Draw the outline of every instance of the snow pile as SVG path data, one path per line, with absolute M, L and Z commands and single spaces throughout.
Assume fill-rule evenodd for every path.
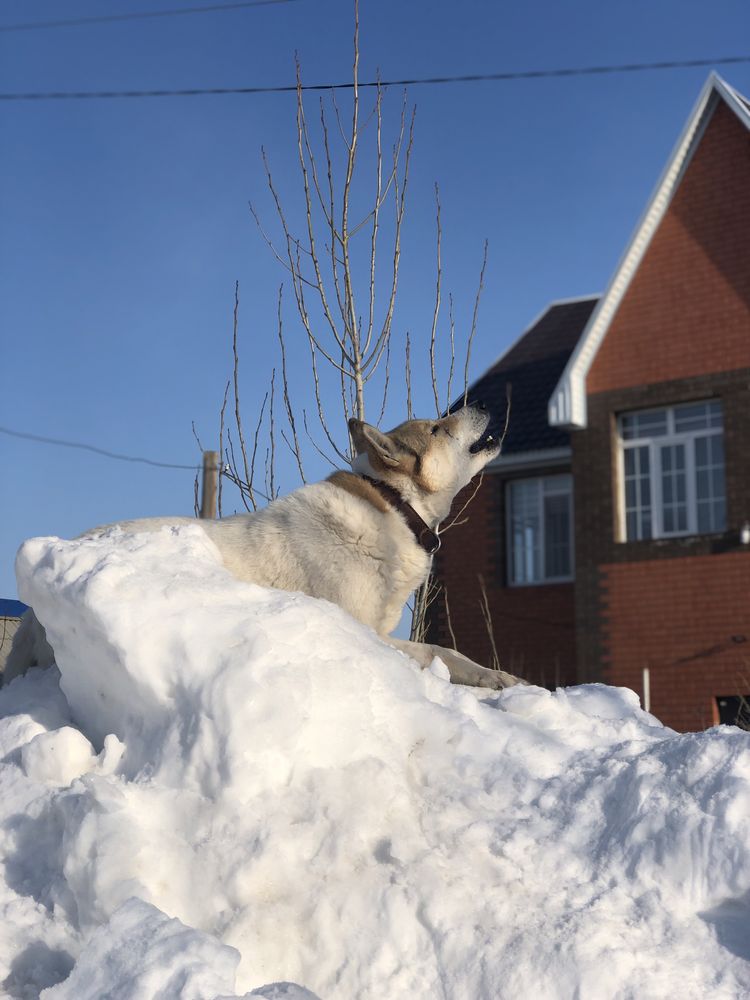
M 47 627 L 61 670 L 34 671 L 0 691 L 0 840 L 4 862 L 0 896 L 0 983 L 7 996 L 60 1000 L 261 997 L 289 1000 L 492 1000 L 499 998 L 739 998 L 750 994 L 750 737 L 732 728 L 678 736 L 641 710 L 633 692 L 594 685 L 548 693 L 535 687 L 483 694 L 447 684 L 442 663 L 424 672 L 331 604 L 242 584 L 224 572 L 215 549 L 197 525 L 146 535 L 109 534 L 72 542 L 35 538 L 22 548 L 18 564 L 21 593 Z

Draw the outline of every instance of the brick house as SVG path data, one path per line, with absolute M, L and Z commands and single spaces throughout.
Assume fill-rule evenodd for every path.
M 553 303 L 470 390 L 470 397 L 503 406 L 508 383 L 512 389 L 511 416 L 502 456 L 490 467 L 462 522 L 445 534 L 435 569 L 448 594 L 431 607 L 430 634 L 434 641 L 456 645 L 479 662 L 492 662 L 493 646 L 503 667 L 544 686 L 597 681 L 632 687 L 664 723 L 682 731 L 733 721 L 750 687 L 750 229 L 750 103 L 712 73 L 608 287 L 601 296 Z

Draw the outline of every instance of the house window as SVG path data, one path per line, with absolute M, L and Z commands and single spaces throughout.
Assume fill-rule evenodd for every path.
M 716 704 L 718 719 L 714 719 L 721 725 L 733 725 L 750 732 L 750 695 L 730 695 L 716 697 Z
M 621 441 L 624 527 L 623 536 L 627 541 L 723 531 L 726 526 L 726 510 L 722 407 L 720 401 L 711 400 L 666 408 L 622 414 L 618 420 Z
M 517 480 L 509 483 L 507 491 L 509 574 L 511 584 L 520 585 L 570 580 L 573 576 L 572 511 L 572 477 L 568 474 Z

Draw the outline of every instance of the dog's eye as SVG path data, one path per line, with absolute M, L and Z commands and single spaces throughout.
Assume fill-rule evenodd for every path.
M 439 429 L 440 429 L 438 424 L 436 424 L 432 426 L 431 430 L 431 434 L 434 435 L 438 433 Z

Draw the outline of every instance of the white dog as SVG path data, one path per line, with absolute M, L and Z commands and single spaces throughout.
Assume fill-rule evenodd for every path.
M 482 406 L 467 406 L 437 421 L 410 420 L 385 434 L 355 418 L 348 423 L 356 452 L 351 472 L 337 471 L 325 481 L 300 488 L 255 513 L 198 522 L 218 548 L 227 569 L 238 579 L 269 587 L 302 592 L 334 602 L 374 630 L 390 644 L 411 656 L 424 668 L 437 656 L 447 665 L 453 683 L 502 689 L 520 681 L 507 673 L 480 666 L 452 649 L 393 638 L 389 635 L 399 622 L 406 599 L 428 578 L 432 555 L 439 545 L 438 525 L 448 515 L 454 497 L 501 449 L 492 431 L 490 415 Z M 40 624 L 29 611 L 17 632 L 5 671 L 5 683 L 33 665 L 47 665 L 55 659 Z M 125 531 L 149 531 L 180 523 L 197 523 L 191 518 L 153 518 L 119 523 Z

